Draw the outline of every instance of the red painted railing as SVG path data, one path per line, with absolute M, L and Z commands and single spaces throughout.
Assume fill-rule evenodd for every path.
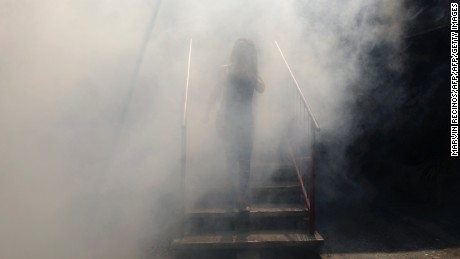
M 300 184 L 302 193 L 309 215 L 309 230 L 310 234 L 315 234 L 315 179 L 315 151 L 316 133 L 320 128 L 310 107 L 291 69 L 278 43 L 275 41 L 276 45 L 289 73 L 289 87 L 287 90 L 292 92 L 290 103 L 292 105 L 286 109 L 290 117 L 288 124 L 287 143 L 289 152 L 296 171 L 297 177 Z
M 181 146 L 181 208 L 182 218 L 185 219 L 185 196 L 186 198 L 185 189 L 185 179 L 187 167 L 187 117 L 189 85 L 190 73 L 191 56 L 192 50 L 192 39 L 190 39 L 189 50 L 187 70 L 187 74 L 185 90 L 184 101 L 183 118 L 182 116 L 181 133 L 182 137 Z

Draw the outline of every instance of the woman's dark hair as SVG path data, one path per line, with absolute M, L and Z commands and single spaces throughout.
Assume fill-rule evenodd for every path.
M 251 81 L 257 80 L 258 74 L 257 56 L 257 52 L 256 48 L 254 44 L 251 40 L 243 38 L 236 41 L 231 54 L 230 61 L 230 73 L 235 76 L 240 78 L 244 78 Z

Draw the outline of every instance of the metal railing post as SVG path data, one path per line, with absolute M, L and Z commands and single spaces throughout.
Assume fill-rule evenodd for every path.
M 316 137 L 315 139 L 316 133 L 315 135 L 316 130 L 312 126 L 311 132 L 312 136 L 311 151 L 311 160 L 310 181 L 310 195 L 309 193 L 310 201 L 310 209 L 309 226 L 309 230 L 312 235 L 315 233 L 316 214 L 315 205 L 315 186 L 316 160 L 316 156 L 315 158 L 316 152 Z
M 185 183 L 186 165 L 187 157 L 186 157 L 187 129 L 186 125 L 182 125 L 182 129 L 181 154 L 181 165 L 180 186 L 180 214 L 181 234 L 185 233 L 184 232 L 185 222 L 185 209 L 186 211 L 185 200 L 186 197 L 185 192 Z

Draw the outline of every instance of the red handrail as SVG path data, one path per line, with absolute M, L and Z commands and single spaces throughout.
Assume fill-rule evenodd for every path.
M 292 150 L 292 147 L 290 143 L 288 142 L 289 147 L 288 147 L 291 158 L 295 168 L 296 172 L 300 185 L 302 193 L 304 197 L 304 202 L 305 200 L 308 211 L 312 210 L 311 209 L 311 205 L 304 183 L 301 175 L 300 168 L 297 163 L 296 158 Z
M 310 151 L 311 161 L 309 171 L 310 175 L 309 184 L 309 192 L 307 192 L 302 176 L 301 168 L 298 165 L 296 156 L 292 150 L 292 147 L 288 139 L 288 142 L 290 155 L 293 162 L 300 185 L 301 189 L 309 214 L 309 231 L 312 236 L 315 232 L 315 219 L 316 221 L 315 212 L 315 169 L 316 171 L 315 164 L 315 143 L 316 137 L 315 132 L 321 130 L 310 107 L 295 77 L 277 41 L 274 41 L 288 70 L 292 80 L 294 83 L 298 94 L 302 102 L 304 110 L 306 110 L 309 118 L 312 123 L 310 132 L 311 136 L 311 153 Z M 305 116 L 301 118 L 305 121 Z
M 310 117 L 314 123 L 315 127 L 316 130 L 320 130 L 320 128 L 310 107 L 293 73 L 286 59 L 285 58 L 283 53 L 276 40 L 275 43 L 281 55 L 282 59 L 283 59 L 290 74 L 295 84 L 297 91 L 301 98 L 303 102 L 305 109 L 307 110 Z
M 185 91 L 184 110 L 183 114 L 182 127 L 186 127 L 187 119 L 187 112 L 188 94 L 189 88 L 190 70 L 191 59 L 192 43 L 192 39 L 190 39 L 189 50 L 188 60 L 187 71 L 186 86 Z
M 189 90 L 190 68 L 191 61 L 192 43 L 192 39 L 190 39 L 189 50 L 187 70 L 187 74 L 185 91 L 184 102 L 184 106 L 182 122 L 181 128 L 182 130 L 181 153 L 181 207 L 182 218 L 185 218 L 185 179 L 186 172 L 187 154 L 187 114 L 188 94 Z

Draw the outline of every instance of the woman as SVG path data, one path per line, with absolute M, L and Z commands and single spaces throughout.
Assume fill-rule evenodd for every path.
M 238 181 L 236 192 L 236 207 L 242 211 L 249 211 L 248 186 L 250 171 L 250 164 L 253 142 L 253 124 L 254 120 L 252 112 L 254 90 L 260 93 L 264 91 L 265 86 L 258 74 L 257 55 L 256 49 L 254 43 L 247 39 L 240 39 L 235 42 L 230 59 L 230 64 L 226 66 L 222 76 L 221 84 L 217 92 L 212 98 L 211 103 L 218 98 L 219 92 L 222 93 L 222 100 L 220 109 L 217 116 L 216 123 L 217 130 L 223 141 L 227 157 L 227 168 L 230 173 L 237 173 Z

